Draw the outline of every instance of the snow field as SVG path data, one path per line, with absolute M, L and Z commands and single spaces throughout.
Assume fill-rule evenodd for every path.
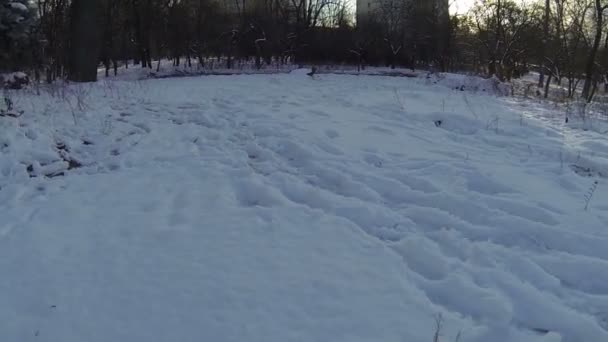
M 69 86 L 66 97 L 15 93 L 15 102 L 27 111 L 21 119 L 0 120 L 0 332 L 1 340 L 98 341 L 201 341 L 432 341 L 437 313 L 443 317 L 441 341 L 527 341 L 608 341 L 608 235 L 608 193 L 602 189 L 608 165 L 608 141 L 598 132 L 580 130 L 548 118 L 559 116 L 559 111 L 533 103 L 495 97 L 478 88 L 457 89 L 457 75 L 439 79 L 316 75 L 314 80 L 297 72 L 285 75 L 222 76 L 141 81 L 104 81 L 91 86 Z M 595 180 L 599 182 L 586 211 L 584 197 Z

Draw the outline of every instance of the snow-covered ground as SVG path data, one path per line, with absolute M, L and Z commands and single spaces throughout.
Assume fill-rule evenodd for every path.
M 432 342 L 440 321 L 439 341 L 484 342 L 608 342 L 608 139 L 596 130 L 581 130 L 564 124 L 564 109 L 492 95 L 497 89 L 459 86 L 457 75 L 439 79 L 330 75 L 309 77 L 299 70 L 290 74 L 195 77 L 140 81 L 108 80 L 89 85 L 42 88 L 39 96 L 23 91 L 10 93 L 15 107 L 25 111 L 21 118 L 0 117 L 0 341 L 225 341 L 244 342 L 333 341 Z

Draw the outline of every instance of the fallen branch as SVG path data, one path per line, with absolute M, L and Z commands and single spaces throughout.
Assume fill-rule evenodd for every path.
M 8 117 L 17 118 L 21 117 L 24 113 L 24 111 L 18 111 L 17 113 L 5 111 L 4 110 L 0 110 L 0 117 Z

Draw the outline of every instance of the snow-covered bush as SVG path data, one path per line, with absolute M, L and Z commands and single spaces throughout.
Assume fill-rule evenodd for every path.
M 474 76 L 458 74 L 440 74 L 435 77 L 435 83 L 440 83 L 453 89 L 457 89 L 463 91 L 467 91 L 491 94 L 501 96 L 509 96 L 511 93 L 511 86 L 507 83 L 501 82 L 496 76 L 489 78 L 483 78 L 478 76 Z
M 21 89 L 25 86 L 29 84 L 29 79 L 28 75 L 22 72 L 12 72 L 14 73 L 0 74 L 0 88 L 2 87 L 10 89 Z
M 25 112 L 16 108 L 15 104 L 12 98 L 8 92 L 4 92 L 3 96 L 0 96 L 1 100 L 0 107 L 0 117 L 11 117 L 16 118 L 21 116 Z

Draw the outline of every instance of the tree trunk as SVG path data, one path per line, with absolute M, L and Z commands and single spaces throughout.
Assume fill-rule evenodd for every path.
M 544 86 L 544 98 L 548 98 L 550 87 L 551 80 L 552 78 L 552 74 L 550 73 L 548 77 Z
M 68 78 L 70 81 L 81 82 L 93 82 L 97 80 L 97 70 L 101 38 L 98 11 L 99 1 L 81 0 L 73 0 L 71 7 L 70 20 L 70 32 L 71 36 L 69 53 L 70 63 Z
M 595 95 L 598 87 L 598 81 L 596 80 L 594 80 L 592 88 L 590 93 L 588 97 L 588 102 L 591 102 Z
M 593 45 L 588 57 L 585 70 L 585 81 L 582 92 L 582 96 L 585 100 L 590 101 L 591 99 L 590 95 L 592 89 L 593 83 L 593 78 L 594 68 L 596 57 L 601 41 L 602 36 L 603 20 L 603 12 L 605 8 L 602 5 L 600 0 L 595 0 L 596 18 L 596 31 Z
M 149 37 L 147 31 L 147 23 L 143 22 L 146 20 L 149 20 L 149 18 L 142 18 L 142 12 L 147 12 L 149 4 L 145 3 L 143 6 L 140 2 L 140 0 L 132 0 L 132 6 L 133 16 L 135 31 L 135 40 L 137 51 L 137 61 L 141 64 L 141 68 L 152 67 L 150 58 L 149 53 Z
M 540 62 L 540 70 L 539 83 L 539 87 L 542 87 L 544 82 L 546 65 L 545 58 L 546 51 L 548 47 L 549 35 L 549 29 L 550 7 L 550 0 L 545 0 L 545 11 L 543 29 L 544 33 L 543 42 L 543 47 L 541 51 Z
M 490 56 L 491 60 L 488 67 L 489 75 L 492 76 L 496 75 L 497 71 L 498 71 L 499 65 L 497 65 L 497 57 L 499 54 L 499 49 L 501 45 L 502 21 L 501 15 L 502 9 L 502 4 L 501 0 L 497 0 L 496 9 L 496 16 L 495 39 L 494 46 L 491 51 Z
M 205 66 L 205 65 L 202 53 L 200 51 L 197 53 L 197 57 L 199 62 L 198 68 L 201 69 L 199 68 L 204 68 Z
M 488 72 L 489 76 L 494 76 L 496 73 L 496 68 L 495 57 L 493 56 L 491 56 L 491 59 L 488 66 Z

